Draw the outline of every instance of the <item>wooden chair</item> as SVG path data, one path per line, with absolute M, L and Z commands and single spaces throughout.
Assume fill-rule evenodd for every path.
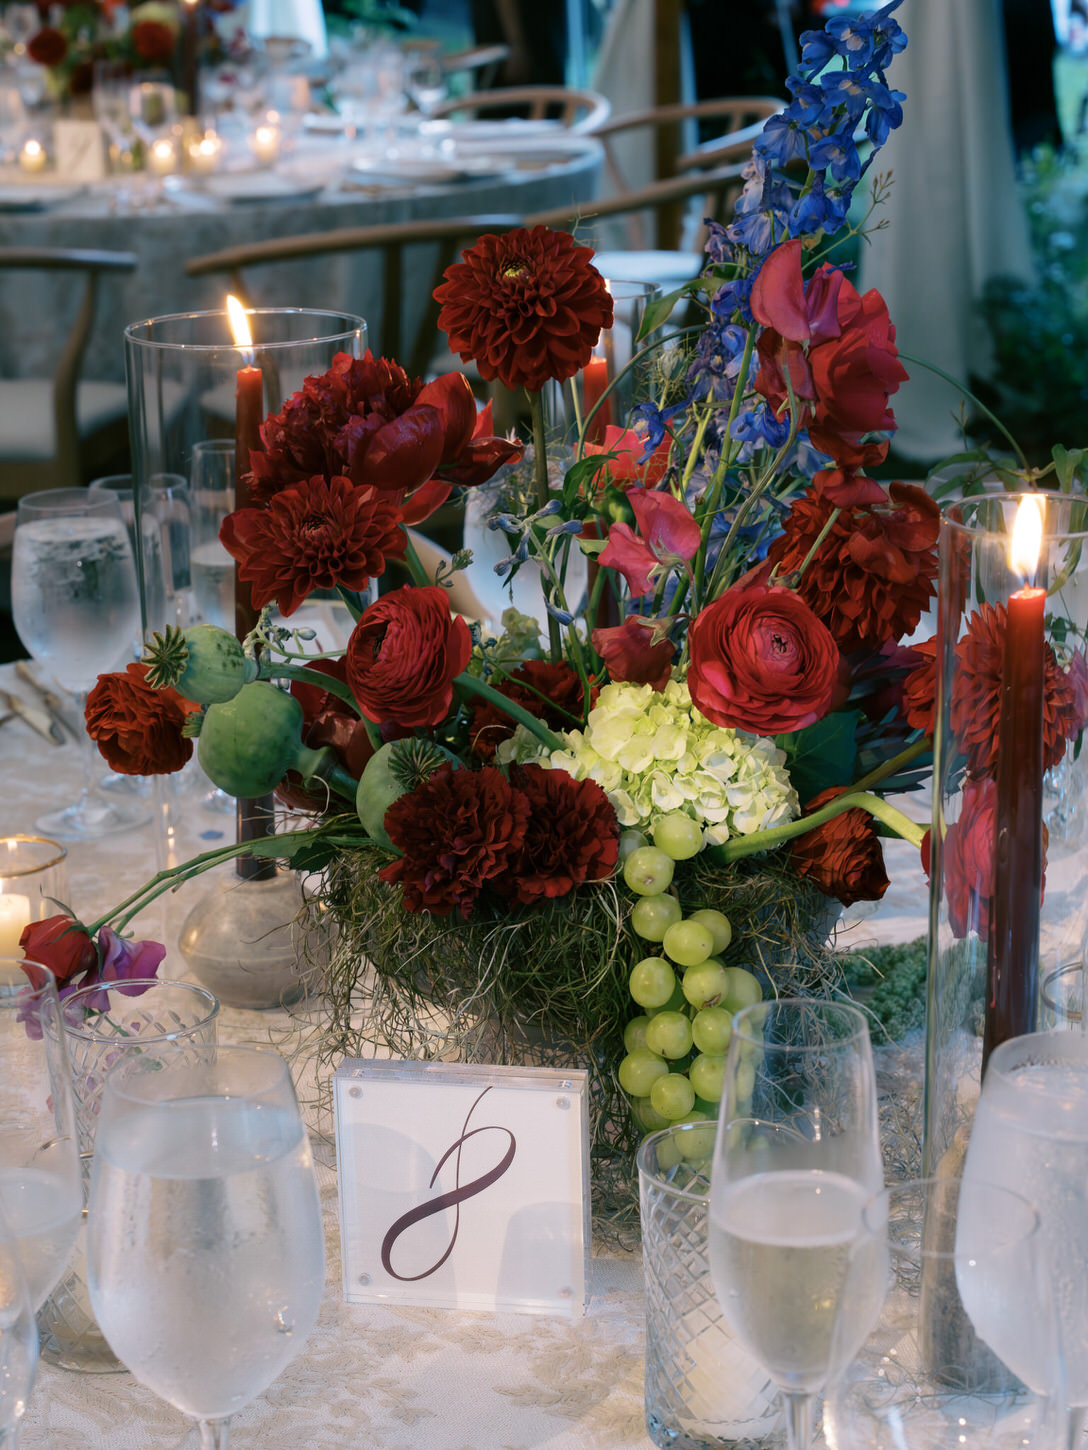
M 436 118 L 483 119 L 489 116 L 516 117 L 532 121 L 555 120 L 568 130 L 580 134 L 594 131 L 607 120 L 611 112 L 610 102 L 602 95 L 592 90 L 545 85 L 530 85 L 475 91 L 446 101 L 433 108 L 431 115 Z
M 133 271 L 138 259 L 131 253 L 62 248 L 0 247 L 0 269 L 83 273 L 86 279 L 78 311 L 69 329 L 51 378 L 0 379 L 0 502 L 12 502 L 28 492 L 80 484 L 106 462 L 127 451 L 127 392 L 124 384 L 80 379 L 80 371 L 95 315 L 99 279 L 103 273 Z
M 510 46 L 503 44 L 492 44 L 473 47 L 445 55 L 442 60 L 442 68 L 448 82 L 453 86 L 467 77 L 470 84 L 466 89 L 481 91 L 491 87 L 497 77 L 499 69 L 510 53 Z

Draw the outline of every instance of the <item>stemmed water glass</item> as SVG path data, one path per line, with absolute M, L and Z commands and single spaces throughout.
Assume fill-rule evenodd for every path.
M 447 77 L 439 53 L 427 51 L 408 61 L 405 72 L 405 88 L 407 94 L 425 120 L 431 117 L 434 110 L 445 98 L 447 91 Z
M 860 1229 L 862 1207 L 882 1183 L 875 1082 L 870 1040 L 865 1018 L 857 1008 L 837 1002 L 798 998 L 759 1003 L 736 1014 L 726 1065 L 723 1102 L 729 1105 L 719 1122 L 712 1173 L 708 1233 L 710 1268 L 725 1320 L 784 1395 L 790 1450 L 807 1450 L 812 1437 L 813 1407 L 827 1376 L 834 1314 L 850 1249 Z
M 170 135 L 178 119 L 175 87 L 168 81 L 146 78 L 131 83 L 128 94 L 129 112 L 134 129 L 142 144 L 144 170 L 148 174 L 145 185 L 148 202 L 157 201 L 163 194 L 162 175 L 153 172 L 153 149 L 155 142 Z
M 268 1387 L 302 1348 L 316 1320 L 324 1288 L 323 1226 L 311 1154 L 286 1062 L 276 1053 L 253 1048 L 188 1046 L 184 1051 L 160 1047 L 129 1055 L 107 1077 L 98 1124 L 88 1223 L 88 1276 L 93 1311 L 114 1352 L 140 1382 L 197 1421 L 188 1441 L 204 1450 L 227 1450 L 229 1418 Z
M 18 504 L 12 563 L 12 611 L 15 626 L 24 645 L 76 697 L 81 715 L 86 697 L 100 673 L 119 668 L 130 653 L 133 639 L 138 635 L 140 616 L 136 572 L 130 539 L 117 500 L 108 494 L 95 495 L 81 488 L 42 491 L 22 497 Z M 38 828 L 51 839 L 86 840 L 145 822 L 148 812 L 136 804 L 107 802 L 92 791 L 98 755 L 87 735 L 83 735 L 84 787 L 77 803 L 39 818 Z

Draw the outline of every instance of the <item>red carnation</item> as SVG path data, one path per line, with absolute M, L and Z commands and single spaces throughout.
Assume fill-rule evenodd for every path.
M 150 64 L 159 63 L 167 60 L 172 56 L 175 45 L 175 33 L 169 26 L 161 22 L 150 20 L 145 20 L 137 23 L 132 27 L 131 36 L 133 47 L 139 57 Z
M 654 636 L 659 626 L 657 621 L 639 616 L 630 615 L 618 626 L 593 629 L 591 637 L 592 644 L 604 663 L 612 681 L 651 685 L 657 691 L 663 690 L 670 679 L 677 646 L 665 635 L 655 641 Z
M 689 663 L 687 680 L 694 705 L 714 724 L 769 735 L 803 729 L 830 711 L 841 657 L 830 633 L 799 596 L 788 589 L 739 584 L 717 598 L 695 617 L 688 631 Z
M 422 785 L 394 801 L 385 814 L 385 827 L 392 841 L 404 855 L 379 872 L 382 881 L 402 885 L 404 909 L 446 917 L 456 910 L 468 920 L 482 891 L 506 871 L 522 845 L 531 808 L 525 793 L 514 789 L 499 770 L 489 766 L 477 771 L 441 767 Z
M 826 625 L 842 651 L 879 650 L 889 640 L 897 640 L 913 631 L 934 594 L 940 513 L 922 488 L 894 482 L 880 503 L 844 508 L 831 523 L 837 505 L 813 489 L 793 501 L 782 535 L 773 542 L 766 558 L 780 577 L 796 578 L 797 593 Z
M 495 888 L 523 905 L 532 905 L 541 900 L 564 896 L 585 882 L 605 879 L 614 872 L 618 856 L 619 829 L 613 807 L 601 787 L 589 779 L 577 781 L 562 769 L 551 770 L 532 764 L 513 769 L 513 783 L 529 802 L 530 814 L 519 852 L 512 858 L 506 873 L 493 883 Z
M 499 378 L 506 387 L 539 391 L 548 380 L 565 381 L 586 366 L 603 328 L 612 327 L 613 305 L 603 278 L 591 264 L 592 249 L 577 244 L 569 233 L 539 226 L 530 230 L 516 229 L 501 236 L 486 234 L 462 254 L 463 260 L 448 267 L 433 297 L 442 304 L 437 323 L 463 361 L 474 360 L 484 381 Z
M 46 25 L 27 41 L 26 48 L 27 54 L 34 62 L 49 67 L 56 66 L 62 62 L 68 52 L 68 43 L 63 33 L 54 27 Z
M 824 894 L 836 898 L 845 906 L 864 900 L 880 900 L 889 886 L 880 843 L 871 814 L 855 806 L 793 839 L 790 844 L 791 864 L 798 875 L 810 879 Z M 808 803 L 804 812 L 809 815 L 845 792 L 843 787 L 834 787 L 820 793 Z
M 145 775 L 174 773 L 182 769 L 193 754 L 193 741 L 181 734 L 186 716 L 198 708 L 171 688 L 156 689 L 146 685 L 147 665 L 131 662 L 123 673 L 102 674 L 86 699 L 85 714 L 87 731 L 112 769 L 122 774 Z
M 504 697 L 528 710 L 552 730 L 568 730 L 581 725 L 585 713 L 583 692 L 579 675 L 564 661 L 555 662 L 532 660 L 519 667 L 506 679 L 493 681 L 494 689 Z M 472 701 L 472 718 L 469 737 L 473 753 L 484 759 L 491 759 L 499 743 L 513 735 L 517 722 L 490 701 L 477 697 Z M 598 691 L 591 688 L 591 705 Z
M 227 551 L 239 562 L 239 579 L 251 583 L 253 607 L 259 610 L 275 598 L 284 617 L 293 613 L 315 590 L 341 587 L 359 592 L 385 571 L 387 557 L 403 557 L 407 543 L 395 497 L 366 486 L 355 488 L 345 476 L 315 477 L 280 491 L 262 508 L 244 508 L 226 516 L 219 535 Z
M 349 640 L 345 654 L 347 680 L 363 712 L 373 721 L 408 727 L 429 727 L 440 723 L 450 711 L 453 679 L 467 667 L 471 653 L 471 636 L 464 620 L 450 614 L 448 593 L 440 586 L 404 587 L 383 596 L 364 611 Z
M 22 932 L 19 943 L 20 952 L 28 961 L 41 963 L 51 971 L 59 984 L 80 973 L 87 972 L 98 966 L 98 952 L 91 935 L 70 915 L 55 915 L 40 921 L 30 923 Z M 37 981 L 33 973 L 27 973 L 35 986 L 41 986 L 40 973 Z

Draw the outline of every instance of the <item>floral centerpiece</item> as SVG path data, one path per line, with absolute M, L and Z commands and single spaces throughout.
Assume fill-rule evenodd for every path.
M 220 535 L 263 616 L 245 642 L 206 625 L 155 637 L 143 662 L 102 678 L 87 702 L 87 725 L 113 769 L 139 773 L 180 770 L 194 750 L 214 783 L 243 799 L 275 791 L 311 822 L 268 839 L 210 852 L 156 879 L 94 924 L 66 923 L 69 934 L 119 933 L 154 894 L 242 850 L 324 872 L 324 896 L 340 923 L 340 945 L 326 980 L 329 1052 L 361 1051 L 355 1020 L 365 992 L 367 1030 L 397 1053 L 578 1057 L 594 1072 L 597 1158 L 629 1182 L 631 1144 L 647 1127 L 715 1114 L 732 1011 L 763 992 L 839 990 L 826 929 L 841 904 L 880 898 L 888 886 L 879 833 L 891 830 L 918 844 L 924 832 L 887 799 L 918 782 L 931 750 L 919 697 L 932 679 L 932 654 L 906 644 L 934 595 L 938 509 L 920 486 L 874 480 L 895 424 L 889 401 L 905 375 L 883 299 L 859 292 L 832 253 L 859 183 L 902 110 L 884 72 L 905 42 L 892 3 L 872 16 L 836 18 L 805 36 L 790 103 L 758 140 L 731 225 L 711 225 L 704 273 L 647 319 L 657 329 L 681 296 L 702 308 L 702 322 L 656 342 L 655 395 L 597 445 L 583 440 L 564 474 L 551 477 L 541 388 L 574 379 L 612 318 L 611 299 L 586 247 L 544 228 L 483 237 L 444 276 L 439 324 L 483 378 L 528 391 L 533 447 L 496 437 L 459 372 L 422 385 L 389 359 L 341 357 L 265 421 L 251 459 L 253 503 L 227 517 Z M 509 610 L 496 633 L 451 612 L 448 585 L 467 557 L 428 578 L 406 534 L 459 489 L 478 488 L 502 469 L 491 525 L 510 542 L 501 574 L 538 570 L 548 618 L 536 622 Z M 336 590 L 357 621 L 343 654 L 316 657 L 290 617 L 316 590 Z M 56 919 L 25 933 L 26 953 L 56 965 Z M 414 581 L 367 602 L 389 559 L 405 560 Z M 588 588 L 574 597 L 570 561 L 579 551 L 590 561 Z

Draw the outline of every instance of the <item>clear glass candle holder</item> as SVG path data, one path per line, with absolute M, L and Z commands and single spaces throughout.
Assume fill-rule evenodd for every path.
M 42 920 L 61 911 L 58 903 L 67 899 L 66 850 L 56 842 L 41 836 L 12 835 L 0 837 L 0 957 L 20 957 L 19 939 L 29 923 Z

